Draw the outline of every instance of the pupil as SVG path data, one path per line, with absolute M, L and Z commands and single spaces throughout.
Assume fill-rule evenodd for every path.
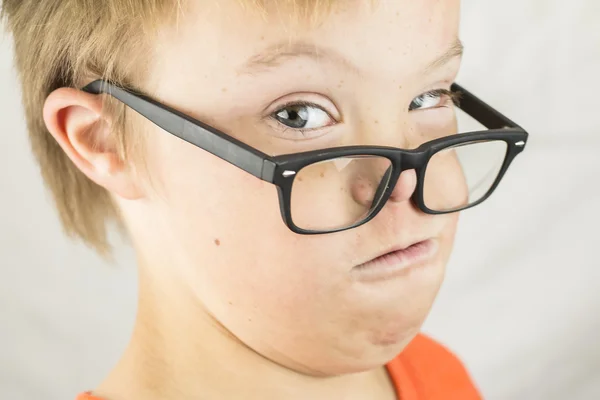
M 290 107 L 280 112 L 277 116 L 278 120 L 288 126 L 295 128 L 302 128 L 306 125 L 307 121 L 302 118 L 302 114 L 301 107 Z

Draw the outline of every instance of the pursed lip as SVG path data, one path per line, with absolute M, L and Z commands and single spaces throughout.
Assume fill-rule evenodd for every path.
M 438 247 L 438 241 L 432 238 L 413 241 L 409 244 L 398 245 L 388 248 L 373 258 L 352 268 L 352 272 L 358 276 L 360 280 L 372 280 L 387 279 L 404 272 L 411 267 L 425 262 L 429 260 L 437 253 Z
M 375 256 L 356 265 L 355 268 L 369 263 L 388 254 L 407 249 L 419 243 L 435 240 L 431 237 L 422 237 L 424 238 L 415 239 L 401 244 L 397 244 L 386 248 L 381 251 Z

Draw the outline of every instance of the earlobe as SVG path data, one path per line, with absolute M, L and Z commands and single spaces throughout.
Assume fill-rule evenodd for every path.
M 139 182 L 131 169 L 118 155 L 115 139 L 111 132 L 111 123 L 102 113 L 102 96 L 90 94 L 73 88 L 60 88 L 51 93 L 46 100 L 43 111 L 44 120 L 48 130 L 75 165 L 90 179 L 114 194 L 120 197 L 132 200 L 142 197 Z

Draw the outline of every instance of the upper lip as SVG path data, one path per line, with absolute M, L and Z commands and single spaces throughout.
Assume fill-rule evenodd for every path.
M 431 239 L 431 237 L 426 237 L 424 238 L 410 241 L 410 242 L 399 244 L 389 247 L 383 251 L 382 251 L 375 256 L 368 259 L 356 265 L 359 266 L 366 264 L 383 256 L 397 251 L 404 250 L 414 245 Z

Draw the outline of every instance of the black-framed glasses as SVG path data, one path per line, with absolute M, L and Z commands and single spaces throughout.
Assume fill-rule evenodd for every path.
M 357 227 L 366 223 L 375 217 L 388 201 L 402 172 L 408 170 L 416 170 L 417 184 L 411 200 L 421 211 L 428 214 L 443 214 L 461 211 L 482 203 L 493 193 L 513 160 L 526 147 L 528 132 L 457 84 L 452 85 L 452 91 L 460 93 L 460 109 L 485 126 L 488 130 L 450 135 L 427 142 L 415 149 L 408 150 L 381 146 L 350 146 L 330 148 L 278 156 L 270 156 L 206 124 L 133 90 L 123 88 L 103 80 L 95 80 L 81 90 L 94 94 L 105 93 L 117 99 L 166 131 L 232 164 L 262 180 L 277 185 L 281 215 L 287 226 L 294 232 L 302 234 L 319 234 L 337 232 Z

